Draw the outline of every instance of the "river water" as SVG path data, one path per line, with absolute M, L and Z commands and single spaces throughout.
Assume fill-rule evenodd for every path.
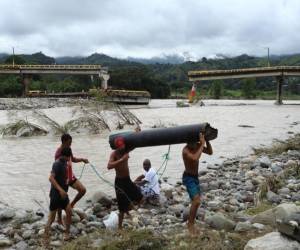
M 212 142 L 214 156 L 202 156 L 201 167 L 205 167 L 208 163 L 219 163 L 226 158 L 242 155 L 246 155 L 252 152 L 252 147 L 270 145 L 274 139 L 285 139 L 289 137 L 291 132 L 300 134 L 300 101 L 285 101 L 287 105 L 275 106 L 274 101 L 214 100 L 206 100 L 203 107 L 196 106 L 184 108 L 176 108 L 176 100 L 152 100 L 148 106 L 131 108 L 132 112 L 143 122 L 142 129 L 146 129 L 161 124 L 168 126 L 208 122 L 219 130 L 218 138 Z M 52 135 L 27 138 L 20 138 L 0 139 L 0 181 L 1 185 L 0 200 L 15 207 L 36 208 L 37 204 L 34 200 L 39 201 L 43 206 L 47 207 L 49 189 L 50 185 L 48 179 L 56 149 L 60 143 L 60 137 Z M 114 179 L 114 170 L 108 171 L 106 167 L 111 150 L 108 143 L 108 131 L 98 135 L 73 135 L 72 149 L 75 156 L 88 158 L 103 176 L 112 183 Z M 142 162 L 144 158 L 149 158 L 155 168 L 159 168 L 162 163 L 162 155 L 168 151 L 168 146 L 155 147 L 135 149 L 130 155 L 129 163 L 132 180 L 142 173 Z M 181 157 L 181 151 L 184 145 L 172 145 L 168 165 L 164 176 L 169 176 L 172 183 L 179 180 L 183 171 L 183 163 Z M 81 181 L 87 188 L 86 199 L 96 190 L 101 190 L 114 196 L 114 189 L 108 184 L 100 180 L 91 169 L 87 168 L 82 177 Z M 53 108 L 43 111 L 59 122 L 65 122 L 73 116 L 69 108 Z M 0 114 L 0 125 L 6 124 L 10 119 L 12 112 L 3 110 Z M 79 176 L 83 165 L 79 163 L 73 165 L 74 172 Z M 28 111 L 14 111 L 14 115 L 24 117 Z M 246 125 L 254 127 L 242 127 L 238 125 Z M 71 190 L 71 199 L 75 193 Z

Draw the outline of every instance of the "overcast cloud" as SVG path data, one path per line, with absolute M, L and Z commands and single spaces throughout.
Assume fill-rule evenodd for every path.
M 33 0 L 0 0 L 0 52 L 11 52 L 14 46 L 16 53 L 32 53 L 40 51 L 50 56 L 63 56 L 88 55 L 95 52 L 121 57 L 150 57 L 165 54 L 182 54 L 186 52 L 197 58 L 217 54 L 238 55 L 244 53 L 263 56 L 267 53 L 266 47 L 270 48 L 271 54 L 300 53 L 300 0 L 153 0 Z

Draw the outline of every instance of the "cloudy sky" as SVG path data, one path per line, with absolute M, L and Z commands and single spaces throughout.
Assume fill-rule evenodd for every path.
M 16 53 L 32 53 L 40 51 L 51 56 L 64 56 L 87 55 L 96 52 L 118 57 L 150 57 L 165 54 L 189 54 L 194 57 L 210 56 L 215 54 L 238 55 L 244 53 L 263 56 L 267 54 L 267 46 L 272 54 L 300 53 L 300 0 L 294 0 L 134 0 L 0 0 L 0 52 L 6 52 L 11 53 L 13 46 Z

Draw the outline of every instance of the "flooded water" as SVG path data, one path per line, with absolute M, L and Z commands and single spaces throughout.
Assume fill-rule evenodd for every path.
M 149 106 L 130 109 L 143 122 L 142 129 L 146 129 L 154 125 L 163 124 L 169 126 L 207 122 L 219 130 L 219 137 L 212 142 L 214 156 L 203 156 L 202 160 L 207 162 L 201 164 L 202 168 L 208 163 L 220 162 L 226 157 L 251 154 L 251 148 L 271 144 L 274 139 L 285 139 L 289 137 L 288 132 L 300 133 L 300 101 L 284 102 L 288 104 L 294 103 L 299 105 L 289 105 L 275 106 L 273 101 L 255 101 L 209 100 L 205 101 L 206 106 L 198 107 L 176 108 L 176 100 L 152 100 Z M 0 200 L 16 207 L 34 208 L 38 205 L 33 201 L 38 199 L 46 208 L 48 200 L 49 184 L 48 177 L 53 161 L 55 151 L 60 143 L 60 137 L 52 135 L 27 138 L 0 139 L 0 181 L 1 185 Z M 75 156 L 88 158 L 97 168 L 100 173 L 108 180 L 114 182 L 114 170 L 108 171 L 106 167 L 111 150 L 108 143 L 108 131 L 100 135 L 73 135 L 72 149 Z M 144 158 L 149 158 L 155 168 L 159 168 L 162 163 L 162 155 L 167 152 L 168 146 L 140 148 L 131 152 L 129 162 L 132 180 L 142 173 L 142 162 Z M 183 163 L 181 157 L 181 152 L 183 145 L 172 145 L 169 162 L 164 176 L 169 176 L 172 182 L 176 182 L 181 176 L 183 169 Z M 112 187 L 99 179 L 91 169 L 87 168 L 81 180 L 88 190 L 86 197 L 90 196 L 95 190 L 101 190 L 114 196 L 114 191 Z M 69 108 L 53 108 L 44 111 L 58 122 L 65 122 L 73 116 Z M 12 112 L 0 111 L 0 125 L 6 123 L 10 120 Z M 79 176 L 83 165 L 80 163 L 73 166 L 75 174 Z M 14 115 L 25 117 L 28 111 L 14 111 Z M 248 125 L 254 127 L 242 127 L 238 125 Z M 75 193 L 71 191 L 71 199 Z

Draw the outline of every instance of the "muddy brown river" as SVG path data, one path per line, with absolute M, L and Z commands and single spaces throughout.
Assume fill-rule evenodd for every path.
M 214 156 L 203 156 L 201 164 L 202 169 L 209 163 L 221 163 L 225 158 L 248 154 L 252 152 L 252 147 L 270 145 L 274 139 L 286 139 L 293 133 L 300 133 L 300 101 L 290 101 L 285 103 L 298 105 L 289 105 L 275 106 L 274 101 L 214 100 L 207 100 L 204 107 L 197 106 L 182 108 L 176 108 L 176 100 L 152 100 L 148 107 L 131 107 L 131 111 L 143 122 L 142 129 L 146 129 L 156 125 L 165 125 L 169 126 L 207 122 L 219 129 L 219 137 L 212 142 Z M 33 200 L 38 200 L 43 206 L 47 206 L 49 189 L 50 185 L 48 179 L 56 149 L 60 143 L 60 135 L 48 134 L 50 135 L 27 138 L 0 138 L 0 181 L 1 185 L 0 200 L 15 207 L 35 208 L 39 206 Z M 106 166 L 111 150 L 108 143 L 109 132 L 106 131 L 99 135 L 72 134 L 73 138 L 72 150 L 75 156 L 88 158 L 97 168 L 103 177 L 112 182 L 114 178 L 114 170 L 108 171 Z M 132 179 L 142 173 L 142 162 L 144 158 L 149 158 L 156 169 L 162 164 L 162 155 L 167 152 L 168 146 L 158 146 L 160 147 L 139 148 L 131 152 L 129 162 Z M 184 145 L 172 145 L 169 162 L 164 176 L 169 176 L 172 183 L 180 179 L 183 169 L 183 165 L 181 157 L 181 151 Z M 114 196 L 114 191 L 112 187 L 99 179 L 91 169 L 87 168 L 82 177 L 81 181 L 87 188 L 87 198 L 96 190 L 101 190 Z M 72 118 L 71 108 L 62 107 L 43 110 L 50 116 L 61 124 Z M 12 111 L 0 110 L 0 125 L 8 123 L 11 119 L 12 114 L 21 118 L 29 116 L 29 111 L 24 110 Z M 83 165 L 80 163 L 73 166 L 75 174 L 79 176 Z M 71 198 L 75 193 L 71 191 Z

